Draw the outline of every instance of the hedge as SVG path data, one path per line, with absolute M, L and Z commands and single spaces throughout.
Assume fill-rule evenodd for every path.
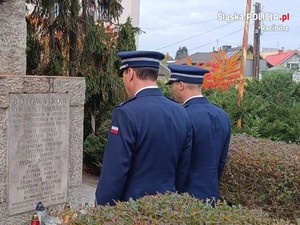
M 79 211 L 71 212 L 67 212 L 70 218 L 67 224 L 74 225 L 97 225 L 101 224 L 110 225 L 114 224 L 115 225 L 127 224 L 134 225 L 144 225 L 149 224 L 153 225 L 196 224 L 247 224 L 268 225 L 272 224 L 283 225 L 287 225 L 292 224 L 288 221 L 280 220 L 271 218 L 269 215 L 261 210 L 253 210 L 245 208 L 239 205 L 230 207 L 225 203 L 219 203 L 213 208 L 210 204 L 204 203 L 186 194 L 181 195 L 174 193 L 168 193 L 166 194 L 160 194 L 153 196 L 146 196 L 135 201 L 131 200 L 127 202 L 119 202 L 114 206 L 108 206 L 86 207 Z
M 230 146 L 227 165 L 221 179 L 220 187 L 223 198 L 233 204 L 240 204 L 249 208 L 261 208 L 275 217 L 289 219 L 295 221 L 296 217 L 300 218 L 300 146 L 296 144 L 290 144 L 252 137 L 244 134 L 232 136 Z

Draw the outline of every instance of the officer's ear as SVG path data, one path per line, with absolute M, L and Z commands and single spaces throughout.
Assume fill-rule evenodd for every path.
M 128 78 L 127 76 L 128 80 L 128 81 L 132 81 L 134 77 L 135 75 L 136 77 L 135 70 L 131 68 L 128 68 L 128 76 L 127 74 Z
M 185 89 L 185 84 L 181 81 L 179 81 L 179 90 L 181 91 Z

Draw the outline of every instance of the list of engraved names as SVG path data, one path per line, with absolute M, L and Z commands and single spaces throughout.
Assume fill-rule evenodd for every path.
M 59 204 L 67 201 L 67 194 L 69 147 L 69 126 L 70 104 L 70 94 L 10 94 L 9 115 L 9 157 L 8 161 L 9 175 L 9 215 L 30 211 L 34 209 L 38 201 L 42 201 L 45 206 Z

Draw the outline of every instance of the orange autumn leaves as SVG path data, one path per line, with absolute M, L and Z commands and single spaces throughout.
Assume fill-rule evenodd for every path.
M 226 51 L 222 50 L 216 53 L 212 52 L 213 61 L 210 61 L 204 64 L 200 62 L 197 63 L 196 66 L 200 66 L 210 71 L 210 72 L 205 74 L 204 78 L 203 87 L 206 89 L 216 89 L 225 90 L 229 88 L 230 86 L 238 84 L 240 75 L 240 54 L 236 53 L 229 56 Z M 192 65 L 192 61 L 191 61 L 190 57 L 187 57 L 186 64 L 188 65 Z

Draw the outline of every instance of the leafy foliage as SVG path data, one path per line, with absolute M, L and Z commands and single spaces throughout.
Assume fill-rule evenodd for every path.
M 264 212 L 260 210 L 250 210 L 241 206 L 236 206 L 230 207 L 225 203 L 220 203 L 214 208 L 209 204 L 198 200 L 186 194 L 182 195 L 174 193 L 167 193 L 163 195 L 159 194 L 154 196 L 146 196 L 135 201 L 131 200 L 127 202 L 119 202 L 113 207 L 109 206 L 87 207 L 78 212 L 71 212 L 71 217 L 70 224 L 75 225 L 75 224 L 82 225 L 87 224 L 91 225 L 102 224 L 169 224 L 258 224 L 262 225 L 273 224 L 284 224 L 286 225 L 291 224 L 287 221 L 273 219 Z
M 143 32 L 138 28 L 134 27 L 133 28 L 131 24 L 132 22 L 131 18 L 128 17 L 126 23 L 121 25 L 120 24 L 119 32 L 119 36 L 117 44 L 117 50 L 120 51 L 126 51 L 135 50 L 136 48 L 135 36 L 136 34 L 140 34 Z
M 37 68 L 39 64 L 41 59 L 42 45 L 39 41 L 36 35 L 35 31 L 36 29 L 34 21 L 31 21 L 28 16 L 28 18 L 26 18 L 27 24 L 27 38 L 26 49 L 27 59 L 26 57 L 27 63 L 27 69 L 26 73 L 29 74 L 36 74 L 35 68 L 36 69 Z
M 181 59 L 188 56 L 188 48 L 187 50 L 186 46 L 182 47 L 179 47 L 179 48 L 176 53 L 175 59 Z
M 234 54 L 230 56 L 227 55 L 226 51 L 222 50 L 217 53 L 213 52 L 212 55 L 214 61 L 206 63 L 207 64 L 202 65 L 202 67 L 207 69 L 211 72 L 205 74 L 204 78 L 203 87 L 206 89 L 212 89 L 217 88 L 222 90 L 227 89 L 231 86 L 237 84 L 239 79 L 238 79 L 240 75 L 240 64 L 239 60 L 240 56 L 239 54 Z
M 226 200 L 234 204 L 240 204 L 252 209 L 257 208 L 261 208 L 274 216 L 286 219 L 295 220 L 300 214 L 300 197 L 299 193 L 300 185 L 299 163 L 300 155 L 300 146 L 295 144 L 288 144 L 281 142 L 276 142 L 269 140 L 256 138 L 243 134 L 232 136 L 229 150 L 228 161 L 221 179 L 220 185 L 222 197 Z
M 159 87 L 165 96 L 169 97 L 170 99 L 172 95 L 171 89 L 171 86 L 169 85 L 165 85 L 165 82 L 163 81 L 158 80 L 157 82 Z
M 92 169 L 94 168 L 98 171 L 100 171 L 102 167 L 102 164 L 105 147 L 107 140 L 108 133 L 110 129 L 111 125 L 111 120 L 110 116 L 111 114 L 111 110 L 106 110 L 101 119 L 101 123 L 97 131 L 97 137 L 96 135 L 92 133 L 87 136 L 84 142 L 83 148 L 84 150 L 84 162 L 88 162 L 89 163 L 85 163 Z M 90 165 L 92 162 L 93 166 Z
M 102 163 L 104 151 L 104 147 L 106 147 L 100 142 L 98 137 L 94 134 L 89 134 L 85 140 L 83 145 L 84 151 L 84 162 L 89 162 L 89 164 L 91 163 L 95 165 L 97 169 L 102 167 Z M 91 165 L 88 166 L 92 167 Z
M 43 58 L 38 65 L 34 68 L 39 74 L 48 75 L 67 75 L 70 68 L 75 66 L 76 62 L 77 34 L 77 30 L 79 22 L 79 12 L 80 8 L 79 1 L 75 0 L 62 1 L 54 0 L 47 1 L 43 0 L 27 0 L 26 3 L 32 3 L 35 7 L 33 12 L 27 16 L 27 23 L 35 24 L 34 31 L 35 37 L 44 47 L 40 53 Z M 32 54 L 39 54 L 33 51 L 34 52 L 28 52 L 28 57 Z M 71 76 L 75 76 L 77 74 L 68 74 Z
M 241 133 L 243 132 L 256 137 L 263 137 L 275 140 L 279 140 L 287 142 L 291 142 L 300 143 L 300 94 L 300 85 L 292 81 L 291 77 L 291 73 L 285 73 L 267 72 L 261 80 L 249 80 L 246 82 L 245 91 L 241 107 L 237 107 L 236 101 L 237 97 L 237 91 L 234 86 L 225 91 L 210 90 L 206 91 L 206 95 L 210 98 L 210 100 L 225 110 L 229 115 L 231 119 L 233 131 Z M 236 122 L 241 115 L 242 117 L 242 129 L 236 129 Z
M 118 20 L 121 15 L 123 8 L 121 4 L 121 0 L 100 0 L 98 4 L 99 4 L 100 12 L 100 16 L 101 14 L 102 18 L 106 19 L 109 21 Z

